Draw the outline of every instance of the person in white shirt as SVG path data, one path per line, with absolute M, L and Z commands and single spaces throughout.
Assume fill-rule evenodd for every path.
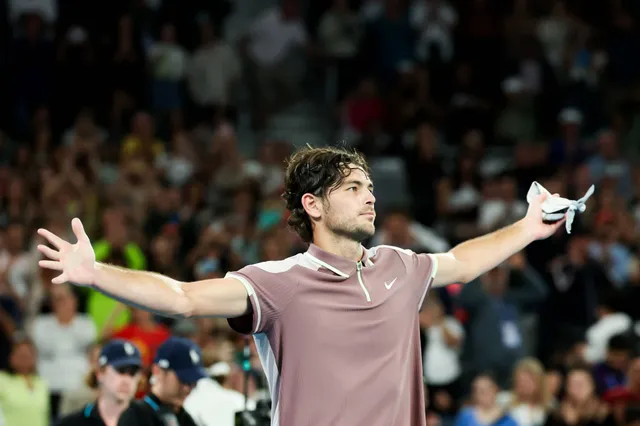
M 454 414 L 456 410 L 455 401 L 460 395 L 459 380 L 462 370 L 459 358 L 461 349 L 465 334 L 462 325 L 454 316 L 446 316 L 444 307 L 437 296 L 430 296 L 425 299 L 420 315 L 420 324 L 426 336 L 426 343 L 423 353 L 423 364 L 424 378 L 429 390 L 430 408 L 435 412 L 441 414 Z
M 51 393 L 51 402 L 52 418 L 56 418 L 59 404 L 62 393 L 78 389 L 83 386 L 83 381 L 90 368 L 86 352 L 88 348 L 96 340 L 96 329 L 92 320 L 86 315 L 77 313 L 77 300 L 69 285 L 61 285 L 51 287 L 51 299 L 53 314 L 39 315 L 34 321 L 31 334 L 35 345 L 38 351 L 38 370 L 42 377 L 47 383 Z
M 214 114 L 229 117 L 229 115 L 234 116 L 234 109 L 235 101 L 233 96 L 235 84 L 241 79 L 242 67 L 239 56 L 234 48 L 217 37 L 214 27 L 209 21 L 204 21 L 200 27 L 201 43 L 191 57 L 187 72 L 187 79 L 189 94 L 199 111 L 195 112 L 199 121 L 209 121 L 213 118 Z
M 245 397 L 239 392 L 224 387 L 224 384 L 231 371 L 230 365 L 222 361 L 214 364 L 207 370 L 210 377 L 200 379 L 195 387 L 185 401 L 184 406 L 185 410 L 189 413 L 198 426 L 234 426 L 236 414 L 246 409 L 251 410 L 255 409 L 255 402 L 251 400 L 246 401 L 245 406 Z
M 597 322 L 587 329 L 586 334 L 587 345 L 585 353 L 585 361 L 595 364 L 606 360 L 608 342 L 613 336 L 627 332 L 632 325 L 632 320 L 627 314 L 620 312 L 616 312 L 615 308 L 612 306 L 615 302 L 609 297 L 603 297 L 598 302 L 597 314 L 598 318 Z
M 433 59 L 432 54 L 433 46 L 438 49 L 441 61 L 447 63 L 452 60 L 454 52 L 453 31 L 458 21 L 458 16 L 456 11 L 451 4 L 445 0 L 415 0 L 410 10 L 410 17 L 413 28 L 419 33 L 418 40 L 416 44 L 416 56 L 424 62 L 428 62 Z
M 182 107 L 183 97 L 181 91 L 181 83 L 185 76 L 187 67 L 187 54 L 184 48 L 177 43 L 175 29 L 172 24 L 166 24 L 162 27 L 160 40 L 149 47 L 147 54 L 150 64 L 153 81 L 152 93 L 154 110 L 163 111 L 171 111 L 176 110 Z

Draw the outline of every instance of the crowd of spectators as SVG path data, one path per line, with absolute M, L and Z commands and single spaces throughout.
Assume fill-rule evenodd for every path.
M 421 312 L 428 425 L 575 426 L 638 426 L 640 420 L 640 170 L 635 163 L 640 153 L 640 3 L 631 1 L 557 0 L 286 0 L 261 12 L 239 36 L 223 37 L 225 25 L 241 2 L 152 0 L 92 2 L 69 0 L 0 0 L 1 74 L 0 167 L 0 420 L 1 426 L 43 425 L 95 398 L 95 386 L 83 380 L 96 365 L 100 345 L 112 337 L 126 338 L 138 346 L 148 368 L 156 348 L 171 335 L 187 336 L 200 344 L 206 363 L 227 389 L 243 392 L 242 350 L 247 341 L 218 319 L 172 320 L 127 307 L 91 289 L 51 285 L 51 272 L 37 268 L 37 226 L 71 237 L 70 218 L 81 217 L 100 261 L 136 269 L 149 269 L 184 280 L 215 278 L 250 263 L 281 259 L 307 248 L 285 225 L 287 215 L 280 197 L 285 160 L 294 148 L 291 140 L 260 140 L 253 156 L 240 151 L 237 136 L 239 114 L 248 113 L 256 135 L 282 107 L 309 97 L 309 82 L 324 85 L 319 100 L 334 125 L 335 140 L 356 147 L 372 159 L 393 157 L 403 162 L 408 202 L 380 212 L 377 235 L 368 243 L 394 245 L 420 252 L 445 251 L 457 243 L 514 222 L 526 213 L 526 193 L 533 180 L 568 198 L 581 197 L 593 182 L 597 190 L 570 233 L 562 232 L 515 255 L 504 264 L 464 287 L 455 284 L 430 293 Z M 251 345 L 249 398 L 264 396 L 265 384 L 255 349 Z

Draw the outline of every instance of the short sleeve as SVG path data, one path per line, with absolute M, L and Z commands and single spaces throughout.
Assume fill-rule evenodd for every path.
M 425 297 L 435 278 L 437 271 L 438 264 L 437 263 L 437 259 L 434 255 L 425 253 L 419 254 L 413 253 L 413 269 L 407 272 L 412 276 L 416 277 L 417 284 L 415 288 L 417 298 L 419 302 L 418 309 L 422 307 Z
M 255 334 L 269 331 L 277 321 L 285 307 L 289 304 L 295 293 L 297 285 L 289 260 L 274 262 L 265 262 L 261 264 L 250 265 L 238 271 L 228 273 L 225 278 L 233 278 L 239 280 L 246 288 L 253 312 L 243 316 L 227 320 L 231 328 L 240 333 L 247 334 Z

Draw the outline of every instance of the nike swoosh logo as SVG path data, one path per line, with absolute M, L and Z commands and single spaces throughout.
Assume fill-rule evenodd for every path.
M 389 283 L 387 284 L 385 281 L 384 285 L 387 290 L 388 290 L 393 286 L 397 279 L 397 277 Z

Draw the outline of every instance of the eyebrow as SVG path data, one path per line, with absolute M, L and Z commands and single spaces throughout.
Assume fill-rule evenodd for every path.
M 372 182 L 369 182 L 368 185 L 365 185 L 365 183 L 359 180 L 349 180 L 344 182 L 345 185 L 355 185 L 359 187 L 368 186 L 369 190 L 373 190 L 374 186 Z

